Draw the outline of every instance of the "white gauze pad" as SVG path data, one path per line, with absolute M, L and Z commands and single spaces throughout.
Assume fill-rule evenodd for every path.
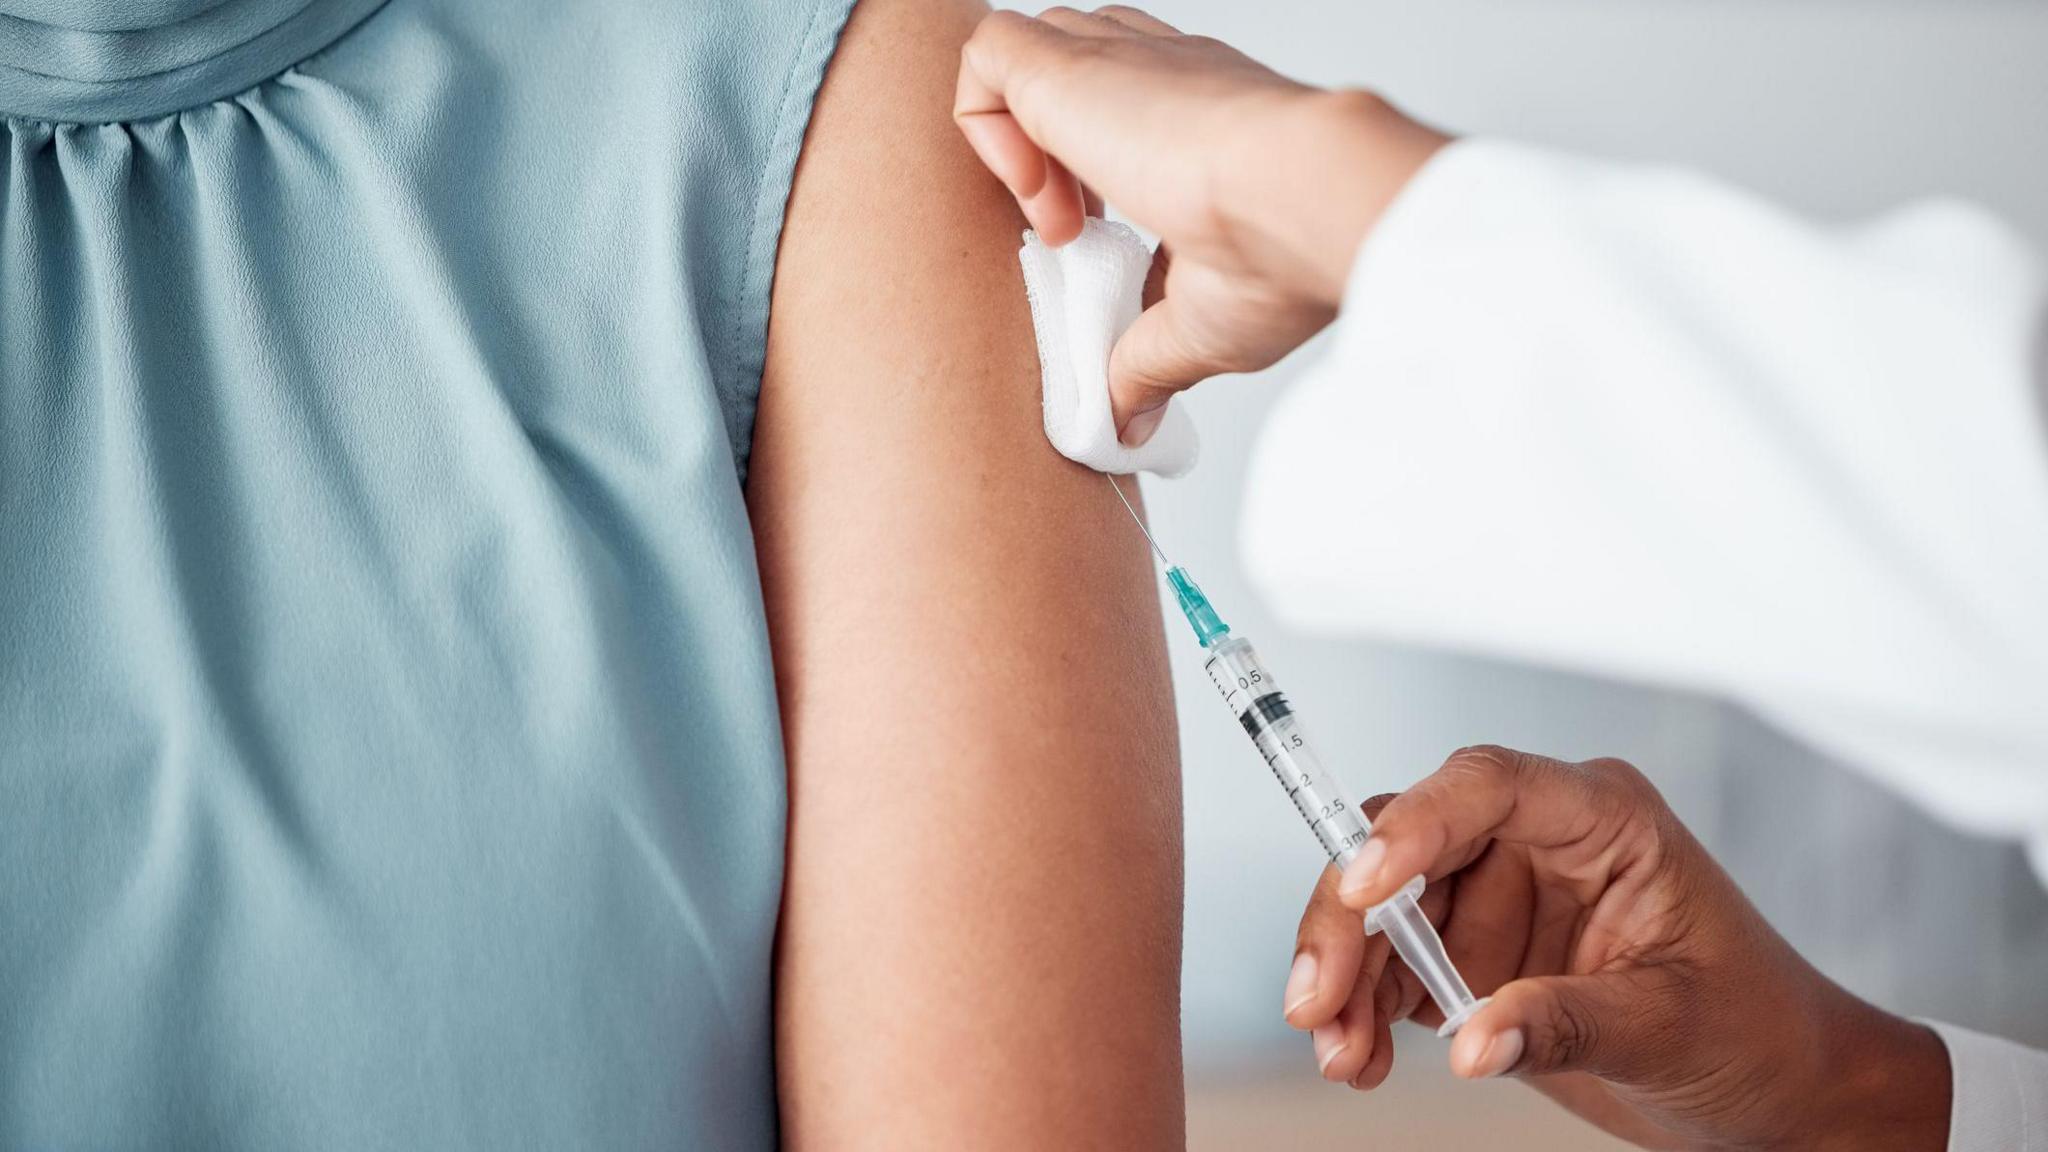
M 1052 445 L 1066 457 L 1101 472 L 1120 474 L 1148 471 L 1167 478 L 1183 474 L 1195 464 L 1199 445 L 1194 425 L 1178 401 L 1171 401 L 1156 431 L 1143 445 L 1133 448 L 1120 443 L 1113 420 L 1107 369 L 1114 341 L 1138 318 L 1152 253 L 1137 232 L 1122 224 L 1090 218 L 1077 240 L 1056 249 L 1026 230 L 1019 255 L 1035 330 L 1042 380 L 1044 429 Z

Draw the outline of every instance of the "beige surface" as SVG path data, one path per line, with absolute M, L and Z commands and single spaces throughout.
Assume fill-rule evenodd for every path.
M 1512 1152 L 1604 1152 L 1631 1147 L 1583 1124 L 1522 1084 L 1502 1082 L 1476 1084 L 1457 1081 L 1443 1066 L 1443 1054 L 1412 1043 L 1403 1047 L 1392 1078 L 1380 1090 L 1367 1094 L 1318 1080 L 1304 1041 L 1299 1068 L 1284 1073 L 1223 1080 L 1196 1078 L 1187 1089 L 1190 1152 L 1288 1152 L 1298 1149 L 1320 1152 L 1456 1152 L 1500 1149 Z

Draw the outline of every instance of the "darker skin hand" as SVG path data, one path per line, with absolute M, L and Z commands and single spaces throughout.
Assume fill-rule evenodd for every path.
M 1312 1030 L 1324 1077 L 1368 1090 L 1384 1080 L 1393 1058 L 1388 1025 L 1405 1018 L 1435 1027 L 1443 1018 L 1382 938 L 1362 935 L 1361 914 L 1419 872 L 1430 880 L 1423 903 L 1475 993 L 1493 998 L 1455 1037 L 1450 1062 L 1459 1076 L 1524 1078 L 1584 1118 L 1647 1148 L 1941 1150 L 1948 1140 L 1949 1076 L 1946 1052 L 1933 1032 L 1858 1000 L 1813 969 L 1771 928 L 1635 769 L 1614 759 L 1569 764 L 1494 747 L 1456 753 L 1438 772 L 1379 808 L 1370 845 L 1342 878 L 1327 870 L 1302 920 L 1287 1015 L 1294 1027 Z

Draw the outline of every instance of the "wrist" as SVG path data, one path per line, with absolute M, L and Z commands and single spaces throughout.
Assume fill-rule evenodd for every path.
M 1805 1136 L 1793 1146 L 1818 1152 L 1853 1149 L 1874 1152 L 1940 1152 L 1947 1147 L 1951 1106 L 1950 1064 L 1945 1045 L 1934 1030 L 1849 998 L 1852 1002 L 1821 1029 L 1821 1058 Z
M 1358 90 L 1303 89 L 1290 94 L 1272 114 L 1259 117 L 1244 155 L 1230 168 L 1216 201 L 1224 226 L 1244 263 L 1290 294 L 1332 310 L 1339 306 L 1355 255 L 1370 230 L 1405 185 L 1450 138 L 1411 119 L 1374 94 Z

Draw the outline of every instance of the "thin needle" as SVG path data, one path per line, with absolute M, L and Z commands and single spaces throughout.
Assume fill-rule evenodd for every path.
M 1174 567 L 1160 548 L 1144 522 L 1124 495 L 1114 474 L 1104 473 L 1105 477 L 1135 524 L 1136 524 L 1160 562 L 1169 569 Z

